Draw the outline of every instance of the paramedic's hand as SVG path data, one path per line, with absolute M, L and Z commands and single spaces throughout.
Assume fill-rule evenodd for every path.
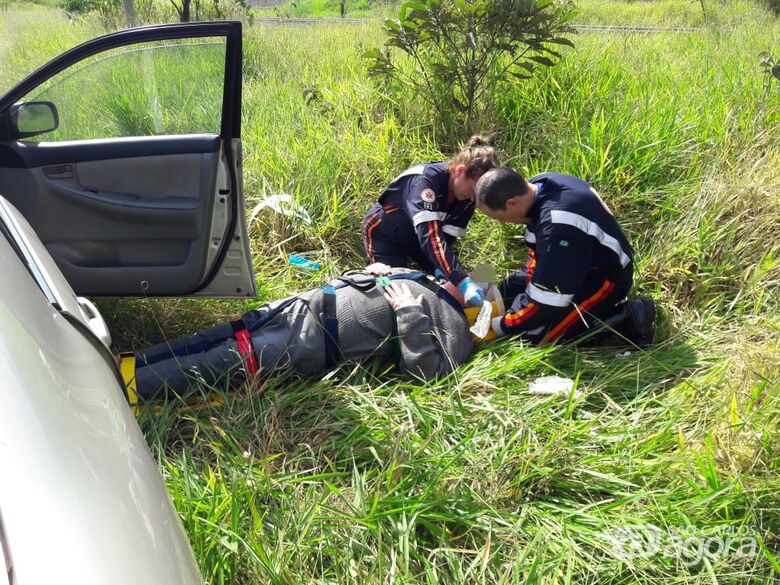
M 366 273 L 370 274 L 374 276 L 384 276 L 390 274 L 392 268 L 388 265 L 380 262 L 376 262 L 369 265 L 364 269 Z
M 467 277 L 457 285 L 464 297 L 466 304 L 477 307 L 481 307 L 485 301 L 484 292 L 470 277 Z
M 391 306 L 395 310 L 411 306 L 422 306 L 423 300 L 423 295 L 419 295 L 416 299 L 412 294 L 407 284 L 403 283 L 392 283 L 384 288 L 384 294 Z

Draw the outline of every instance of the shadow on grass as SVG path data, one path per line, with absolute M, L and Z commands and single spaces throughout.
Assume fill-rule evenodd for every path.
M 601 410 L 613 402 L 623 406 L 630 405 L 633 401 L 659 395 L 669 388 L 689 379 L 694 372 L 703 365 L 702 356 L 690 342 L 681 338 L 670 338 L 647 349 L 640 349 L 621 346 L 591 348 L 575 346 L 558 351 L 549 358 L 550 365 L 559 370 L 579 375 L 579 384 L 598 391 L 589 394 L 583 406 L 591 410 Z
M 221 457 L 252 459 L 270 461 L 279 457 L 284 461 L 305 459 L 316 465 L 344 457 L 343 444 L 351 445 L 358 451 L 365 451 L 373 441 L 368 438 L 368 429 L 364 425 L 365 411 L 355 405 L 354 393 L 339 392 L 338 380 L 305 379 L 293 374 L 285 374 L 264 382 L 260 387 L 245 388 L 232 392 L 201 387 L 187 398 L 170 398 L 163 402 L 152 402 L 144 406 L 139 414 L 139 423 L 153 452 L 170 457 L 188 456 L 204 463 L 213 462 Z
M 695 371 L 706 364 L 693 338 L 681 331 L 673 329 L 664 312 L 659 307 L 656 342 L 648 348 L 640 348 L 618 334 L 603 331 L 562 346 L 552 353 L 546 361 L 553 368 L 578 381 L 579 386 L 595 391 L 590 392 L 581 406 L 591 411 L 600 411 L 612 404 L 626 406 L 638 399 L 647 399 L 662 393 L 667 389 L 680 383 L 689 383 Z

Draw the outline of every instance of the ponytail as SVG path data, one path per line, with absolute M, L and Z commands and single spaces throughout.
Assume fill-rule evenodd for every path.
M 448 169 L 450 172 L 458 165 L 466 165 L 466 175 L 470 178 L 477 179 L 487 171 L 500 165 L 499 161 L 491 142 L 490 138 L 480 135 L 475 135 L 467 140 L 462 150 L 452 159 L 448 162 Z

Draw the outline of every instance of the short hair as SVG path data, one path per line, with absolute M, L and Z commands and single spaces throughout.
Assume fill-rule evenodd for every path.
M 452 172 L 455 167 L 462 164 L 466 166 L 466 177 L 476 180 L 488 170 L 498 166 L 499 161 L 494 148 L 489 137 L 478 135 L 474 135 L 465 143 L 463 149 L 454 157 L 448 163 L 448 171 Z
M 528 185 L 524 177 L 509 167 L 499 167 L 487 171 L 477 182 L 475 190 L 475 198 L 478 205 L 483 205 L 494 211 L 504 210 L 509 199 L 526 194 L 528 190 Z

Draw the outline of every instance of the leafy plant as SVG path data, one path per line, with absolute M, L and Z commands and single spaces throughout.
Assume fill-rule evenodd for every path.
M 764 70 L 765 74 L 764 87 L 766 92 L 769 92 L 772 83 L 774 79 L 780 80 L 780 63 L 774 59 L 770 53 L 766 52 L 759 53 L 759 66 Z
M 120 4 L 113 0 L 61 0 L 60 7 L 67 12 L 73 14 L 82 14 L 95 11 L 102 13 L 112 13 L 120 9 Z
M 562 55 L 553 47 L 574 46 L 566 35 L 575 32 L 567 23 L 574 14 L 573 5 L 567 2 L 554 2 L 550 0 L 429 0 L 425 3 L 413 0 L 402 3 L 397 19 L 387 19 L 384 24 L 385 46 L 367 51 L 365 55 L 370 76 L 394 82 L 387 86 L 411 90 L 437 112 L 445 132 L 464 130 L 466 135 L 471 134 L 486 110 L 488 97 L 497 84 L 513 79 L 528 80 L 539 66 L 552 66 Z M 397 49 L 410 58 L 410 64 L 392 59 L 392 49 Z

